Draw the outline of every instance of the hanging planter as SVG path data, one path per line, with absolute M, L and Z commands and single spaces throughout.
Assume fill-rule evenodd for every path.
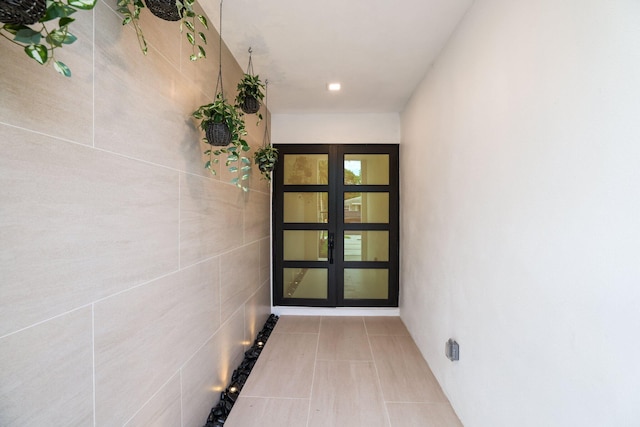
M 261 105 L 260 103 L 255 97 L 251 96 L 246 96 L 240 105 L 243 112 L 247 114 L 254 114 L 259 111 Z
M 271 145 L 268 124 L 266 122 L 263 144 L 254 154 L 254 161 L 260 171 L 264 180 L 271 181 L 271 173 L 274 169 L 278 160 L 278 150 Z M 269 81 L 266 81 L 265 91 Z M 266 106 L 266 99 L 265 101 L 265 108 Z
M 181 14 L 176 5 L 176 0 L 145 0 L 146 6 L 152 14 L 161 19 L 168 21 L 177 21 L 181 19 Z
M 56 49 L 75 42 L 78 38 L 70 32 L 69 27 L 76 19 L 70 16 L 79 10 L 90 10 L 94 8 L 97 0 L 48 0 L 44 2 L 40 0 L 0 0 L 0 36 L 13 43 L 22 47 L 26 55 L 42 65 L 51 63 L 56 71 L 66 77 L 71 77 L 71 71 L 68 66 L 54 57 Z M 46 4 L 43 10 L 42 3 Z
M 196 0 L 143 0 L 121 0 L 117 0 L 118 12 L 124 16 L 122 23 L 123 25 L 132 24 L 136 32 L 140 48 L 145 56 L 148 51 L 146 40 L 138 22 L 140 14 L 145 7 L 155 16 L 166 21 L 181 21 L 179 29 L 181 34 L 186 27 L 186 37 L 189 43 L 192 47 L 192 51 L 189 57 L 191 61 L 195 61 L 201 58 L 206 58 L 206 52 L 204 48 L 200 43 L 207 44 L 206 36 L 203 32 L 196 29 L 197 21 L 203 28 L 208 29 L 208 22 L 205 16 L 196 13 L 193 7 Z
M 250 146 L 244 138 L 247 134 L 244 121 L 240 112 L 225 99 L 222 75 L 222 0 L 220 2 L 219 69 L 214 102 L 201 106 L 191 114 L 196 119 L 201 120 L 200 127 L 205 133 L 204 142 L 216 147 L 222 147 L 216 149 L 210 147 L 203 154 L 210 156 L 204 166 L 215 176 L 214 165 L 219 163 L 219 155 L 227 154 L 225 165 L 231 173 L 236 175 L 230 182 L 248 192 L 248 188 L 244 183 L 248 180 L 251 160 L 242 154 L 250 150 Z
M 231 142 L 232 134 L 227 124 L 225 123 L 212 123 L 214 122 L 208 124 L 205 133 L 207 142 L 214 146 L 228 146 Z
M 254 74 L 252 62 L 252 48 L 250 47 L 248 51 L 249 53 L 249 61 L 247 71 L 237 87 L 238 92 L 236 98 L 236 103 L 242 110 L 245 114 L 254 114 L 258 112 L 261 106 L 260 102 L 264 99 L 264 94 L 263 89 L 265 88 L 264 84 L 260 81 L 259 76 L 255 75 Z M 259 121 L 263 118 L 259 115 Z
M 270 182 L 271 178 L 271 173 L 274 169 L 278 160 L 278 150 L 271 145 L 267 145 L 259 148 L 254 154 L 254 160 L 264 179 Z
M 224 99 L 223 93 L 219 91 L 213 103 L 208 104 L 201 106 L 191 114 L 195 118 L 201 120 L 200 128 L 205 132 L 205 142 L 211 145 L 218 146 L 227 146 L 246 134 L 244 126 L 244 122 L 236 109 Z
M 45 13 L 46 9 L 46 0 L 2 0 L 0 3 L 0 22 L 7 24 L 24 25 L 32 25 L 39 21 Z

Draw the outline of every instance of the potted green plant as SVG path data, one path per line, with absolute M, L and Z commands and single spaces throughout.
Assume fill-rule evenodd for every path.
M 148 51 L 146 40 L 138 22 L 141 11 L 146 7 L 155 16 L 167 21 L 181 21 L 180 26 L 180 33 L 186 28 L 186 37 L 189 43 L 192 47 L 192 51 L 190 55 L 190 60 L 195 61 L 201 58 L 206 58 L 206 52 L 204 48 L 200 43 L 207 44 L 206 36 L 203 32 L 196 29 L 197 22 L 208 30 L 208 22 L 205 16 L 196 13 L 194 9 L 195 0 L 143 0 L 118 0 L 118 11 L 124 16 L 123 25 L 131 23 L 135 28 L 141 50 L 146 55 Z
M 247 114 L 253 114 L 258 112 L 261 106 L 261 102 L 264 98 L 264 91 L 265 86 L 261 81 L 258 75 L 252 75 L 245 72 L 243 79 L 238 83 L 237 88 L 236 104 Z M 261 114 L 258 119 L 262 119 Z
M 71 77 L 71 71 L 67 65 L 55 58 L 55 50 L 76 41 L 77 37 L 69 31 L 69 27 L 76 19 L 70 16 L 79 10 L 92 10 L 95 6 L 97 0 L 47 0 L 43 9 L 41 0 L 3 0 L 0 6 L 0 35 L 11 42 L 24 48 L 26 55 L 42 65 L 52 63 L 55 70 L 66 77 Z
M 270 145 L 264 145 L 257 150 L 254 154 L 254 161 L 260 171 L 262 175 L 265 180 L 270 181 L 271 179 L 271 173 L 275 167 L 278 160 L 278 150 Z
M 200 127 L 205 133 L 204 142 L 221 148 L 209 148 L 204 153 L 210 157 L 205 164 L 205 168 L 209 169 L 213 175 L 217 174 L 212 166 L 219 163 L 218 155 L 227 154 L 226 165 L 231 173 L 241 172 L 241 176 L 232 178 L 232 182 L 247 192 L 248 188 L 242 184 L 249 178 L 250 164 L 250 159 L 242 154 L 249 151 L 250 147 L 244 138 L 247 134 L 242 116 L 235 107 L 227 102 L 222 93 L 218 93 L 213 103 L 200 106 L 192 115 L 196 119 L 200 120 Z M 241 164 L 239 169 L 237 165 L 239 160 Z

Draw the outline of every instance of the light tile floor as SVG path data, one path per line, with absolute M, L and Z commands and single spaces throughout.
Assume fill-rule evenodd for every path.
M 281 316 L 224 426 L 229 427 L 456 427 L 462 426 L 432 373 L 399 317 L 349 317 Z

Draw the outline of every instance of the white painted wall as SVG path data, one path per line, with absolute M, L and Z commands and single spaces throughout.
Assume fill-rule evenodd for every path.
M 332 144 L 336 143 L 345 144 L 396 144 L 400 142 L 400 117 L 398 113 L 381 113 L 377 114 L 271 114 L 271 136 L 273 144 Z
M 401 217 L 402 272 L 401 315 L 466 427 L 531 426 L 640 426 L 640 124 L 640 2 L 633 0 L 477 0 L 402 114 L 401 187 L 402 196 Z M 444 342 L 452 336 L 461 344 L 461 361 L 453 363 L 444 357 Z

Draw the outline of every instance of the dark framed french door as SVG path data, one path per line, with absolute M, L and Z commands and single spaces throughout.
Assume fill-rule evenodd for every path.
M 399 284 L 399 238 L 398 145 L 378 145 L 285 144 L 276 146 L 281 154 L 273 175 L 274 183 L 273 209 L 274 305 L 330 307 L 397 307 Z

